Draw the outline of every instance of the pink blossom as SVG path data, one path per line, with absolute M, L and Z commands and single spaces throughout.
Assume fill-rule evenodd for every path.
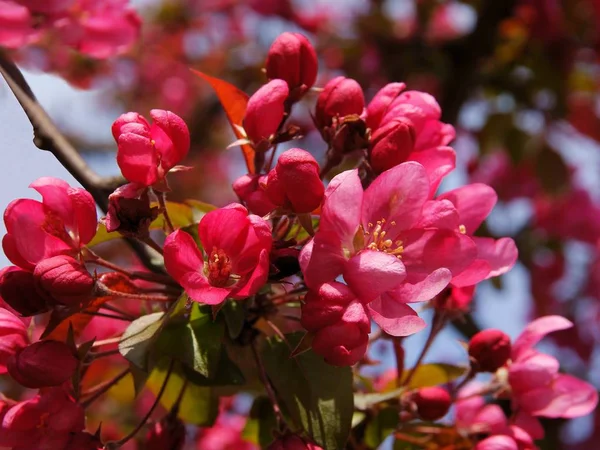
M 252 443 L 242 438 L 242 433 L 246 420 L 243 416 L 227 414 L 221 412 L 214 425 L 211 427 L 204 428 L 199 431 L 195 447 L 199 450 L 256 450 L 259 448 Z
M 240 299 L 255 294 L 266 282 L 269 270 L 269 254 L 272 244 L 271 230 L 269 224 L 258 216 L 250 215 L 242 205 L 234 203 L 206 214 L 199 223 L 198 231 L 204 254 L 198 248 L 193 238 L 186 232 L 178 230 L 167 237 L 164 248 L 165 266 L 170 275 L 183 286 L 189 296 L 196 301 L 212 305 L 221 303 L 228 297 Z
M 305 246 L 300 255 L 300 263 L 307 285 L 313 289 L 342 275 L 350 288 L 367 307 L 372 319 L 388 333 L 398 335 L 412 334 L 424 326 L 423 322 L 406 303 L 430 300 L 446 286 L 454 274 L 458 274 L 471 264 L 476 255 L 476 248 L 471 238 L 456 230 L 440 229 L 430 225 L 435 218 L 431 211 L 424 209 L 429 193 L 429 181 L 423 165 L 408 161 L 381 174 L 364 192 L 356 170 L 343 172 L 331 181 L 325 193 L 319 229 L 311 242 Z M 448 201 L 447 208 L 452 213 L 453 207 Z
M 61 254 L 75 253 L 95 236 L 97 225 L 97 217 L 95 203 L 90 193 L 83 189 L 70 187 L 65 181 L 50 177 L 41 177 L 30 185 L 42 195 L 43 202 L 29 199 L 17 199 L 10 203 L 3 214 L 7 232 L 2 241 L 3 250 L 11 262 L 24 269 L 32 270 L 35 265 L 44 259 Z
M 19 3 L 33 12 L 38 13 L 49 15 L 52 14 L 62 13 L 69 9 L 75 2 L 75 0 L 15 0 Z
M 29 341 L 27 330 L 25 323 L 9 311 L 0 307 L 0 374 L 7 374 L 7 362 L 16 352 L 28 345 Z
M 186 124 L 180 117 L 169 111 L 154 109 L 149 113 L 154 122 L 151 126 L 144 117 L 137 113 L 131 112 L 122 115 L 112 124 L 112 133 L 118 146 L 117 162 L 125 178 L 132 182 L 145 186 L 151 186 L 162 183 L 167 173 L 187 155 L 190 144 L 190 135 Z
M 34 29 L 31 15 L 29 10 L 24 6 L 20 5 L 8 0 L 0 0 L 0 45 L 13 49 L 17 49 L 33 41 L 39 36 L 39 32 Z
M 513 344 L 511 355 L 512 363 L 509 368 L 508 380 L 512 391 L 512 398 L 516 408 L 531 416 L 572 418 L 586 415 L 595 409 L 598 402 L 598 395 L 596 389 L 591 385 L 570 375 L 558 373 L 559 363 L 554 357 L 537 352 L 533 347 L 547 334 L 556 331 L 567 329 L 574 325 L 568 320 L 559 316 L 546 316 L 535 320 L 529 324 Z
M 84 427 L 84 415 L 83 408 L 72 400 L 62 388 L 51 388 L 29 400 L 20 402 L 10 408 L 4 416 L 0 428 L 0 445 L 9 446 L 16 450 L 37 449 L 63 449 L 71 438 L 72 434 L 82 431 Z

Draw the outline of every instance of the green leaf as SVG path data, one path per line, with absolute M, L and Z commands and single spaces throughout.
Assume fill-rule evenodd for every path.
M 188 383 L 179 408 L 179 417 L 184 421 L 192 424 L 205 426 L 213 424 L 218 412 L 218 399 L 214 394 L 211 388 L 198 386 Z M 165 409 L 169 410 L 175 402 L 185 382 L 185 378 L 181 371 L 181 367 L 177 364 L 172 372 L 163 395 L 161 398 L 160 403 Z M 167 373 L 168 363 L 168 359 L 163 359 L 154 369 L 147 381 L 146 386 L 154 395 L 157 395 L 163 385 Z
M 226 301 L 221 310 L 224 316 L 225 322 L 227 326 L 228 334 L 231 339 L 236 339 L 240 334 L 243 328 L 245 320 L 245 312 L 243 303 L 235 300 Z
M 399 398 L 402 393 L 407 389 L 405 388 L 398 388 L 392 390 L 380 393 L 356 393 L 354 396 L 354 403 L 356 408 L 360 410 L 365 410 L 378 403 L 381 403 L 393 399 Z
M 220 356 L 218 360 L 218 365 L 212 378 L 208 378 L 202 375 L 198 372 L 191 369 L 186 366 L 183 366 L 184 373 L 191 383 L 201 386 L 217 386 L 244 385 L 246 380 L 240 369 L 230 360 L 224 347 L 222 347 Z
M 389 408 L 382 409 L 377 416 L 370 420 L 365 429 L 364 441 L 369 447 L 376 448 L 396 429 L 399 421 L 398 410 L 392 407 L 387 407 Z
M 164 312 L 158 312 L 143 316 L 133 321 L 128 327 L 124 333 L 118 345 L 119 350 L 122 356 L 139 368 L 143 370 L 148 370 L 148 355 L 162 325 L 163 325 Z
M 350 431 L 354 408 L 353 397 L 352 370 L 348 367 L 335 367 L 328 364 L 311 350 L 290 359 L 291 351 L 287 344 L 277 337 L 268 339 L 262 353 L 262 357 L 267 373 L 275 388 L 278 396 L 295 422 L 301 426 L 316 442 L 327 450 L 334 450 L 344 448 Z M 285 336 L 292 348 L 298 345 L 304 333 L 295 333 Z
M 268 397 L 260 396 L 255 399 L 251 409 L 249 415 L 246 425 L 242 433 L 243 438 L 257 445 L 261 448 L 266 448 L 274 439 L 273 431 L 277 429 L 277 424 L 275 415 L 273 411 L 273 407 Z
M 166 325 L 156 342 L 153 352 L 159 359 L 165 355 L 180 361 L 206 378 L 213 379 L 218 368 L 221 355 L 222 339 L 224 331 L 223 323 L 213 321 L 210 312 L 201 311 L 198 304 L 193 303 L 188 320 L 185 316 L 176 317 Z
M 418 367 L 408 386 L 411 389 L 422 387 L 428 387 L 446 384 L 466 374 L 469 368 L 442 363 L 423 364 Z M 403 374 L 403 377 L 406 377 L 410 371 L 410 369 L 406 369 Z

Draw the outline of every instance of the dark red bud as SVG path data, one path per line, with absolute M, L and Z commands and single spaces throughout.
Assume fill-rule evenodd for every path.
M 277 37 L 273 43 L 268 53 L 266 64 L 266 71 L 268 79 L 281 79 L 287 82 L 290 92 L 295 89 L 304 86 L 303 92 L 299 93 L 301 95 L 309 88 L 313 86 L 316 80 L 318 69 L 318 64 L 316 52 L 310 42 L 304 35 L 297 33 L 285 32 Z
M 510 337 L 500 330 L 494 329 L 487 329 L 478 333 L 471 338 L 468 351 L 471 358 L 477 362 L 476 370 L 487 372 L 494 372 L 504 365 L 509 358 L 511 353 L 511 344 Z
M 32 316 L 49 310 L 48 301 L 49 299 L 47 295 L 43 295 L 35 288 L 34 277 L 33 273 L 21 269 L 13 266 L 5 269 L 0 276 L 0 295 L 7 304 L 16 311 L 23 316 Z
M 268 139 L 275 134 L 283 118 L 285 110 L 284 105 L 289 93 L 289 89 L 287 85 L 283 80 L 275 79 L 263 86 L 253 95 L 249 99 L 243 121 L 243 126 L 249 140 L 253 142 L 255 146 L 264 140 Z
M 411 152 L 413 151 L 415 142 L 415 130 L 411 120 L 404 118 L 398 118 L 387 123 L 373 133 L 369 148 L 369 162 L 374 171 L 378 174 L 406 161 Z
M 323 450 L 323 448 L 313 443 L 311 443 L 299 436 L 294 434 L 288 434 L 280 437 L 271 444 L 266 450 Z
M 57 302 L 64 305 L 73 305 L 86 300 L 91 296 L 94 288 L 94 280 L 82 264 L 74 258 L 64 255 L 59 255 L 42 261 L 36 266 L 33 274 L 36 287 L 39 293 L 50 297 Z
M 418 414 L 423 419 L 433 421 L 442 418 L 448 411 L 452 402 L 450 395 L 445 389 L 438 387 L 424 387 L 426 388 L 421 388 L 413 395 L 413 400 L 416 405 Z
M 342 118 L 351 115 L 360 115 L 363 111 L 365 103 L 362 89 L 358 83 L 352 79 L 339 76 L 329 81 L 319 95 L 316 105 L 315 116 L 315 121 L 318 128 L 322 128 L 330 126 L 334 117 Z
M 163 450 L 167 449 L 172 450 L 181 450 L 185 444 L 186 432 L 184 423 L 179 419 L 170 415 L 168 415 L 159 422 L 153 424 L 150 428 L 146 436 L 146 444 L 144 448 L 147 450 Z
M 34 343 L 20 350 L 8 360 L 7 366 L 8 372 L 19 384 L 29 388 L 38 388 L 54 386 L 58 386 L 68 380 L 73 374 L 77 368 L 78 362 L 70 348 L 64 343 L 58 341 L 46 340 Z
M 304 150 L 295 148 L 285 151 L 280 157 L 275 168 L 269 173 L 266 188 L 267 196 L 274 204 L 291 210 L 296 213 L 308 213 L 320 206 L 324 193 L 324 186 L 319 175 L 319 165 L 311 154 Z
M 109 205 L 107 215 L 104 221 L 108 232 L 112 232 L 117 231 L 127 236 L 146 236 L 151 223 L 158 215 L 158 208 L 150 206 L 147 187 L 130 183 L 116 189 L 109 197 Z

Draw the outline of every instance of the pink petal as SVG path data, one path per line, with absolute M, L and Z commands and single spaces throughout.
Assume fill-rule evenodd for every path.
M 124 177 L 129 181 L 149 186 L 155 183 L 159 178 L 158 169 L 159 159 L 151 140 L 149 132 L 143 125 L 134 123 L 127 123 L 121 129 L 121 134 L 118 140 L 117 162 Z
M 413 283 L 405 282 L 393 291 L 388 293 L 389 297 L 400 303 L 411 303 L 429 301 L 443 290 L 449 283 L 452 276 L 450 271 L 445 268 L 441 268 L 432 272 L 420 281 Z
M 521 403 L 522 397 L 520 393 L 526 395 L 531 391 L 540 388 L 544 388 L 552 382 L 559 369 L 559 362 L 552 356 L 536 352 L 533 352 L 526 357 L 517 361 L 513 361 L 509 369 L 508 379 L 511 387 L 514 393 L 518 394 L 519 403 Z
M 204 262 L 202 255 L 192 236 L 182 230 L 177 230 L 166 237 L 164 248 L 164 255 L 165 267 L 167 271 L 175 280 L 181 284 L 187 273 L 199 273 L 203 272 Z
M 250 227 L 247 210 L 242 205 L 236 204 L 231 205 L 211 211 L 202 218 L 199 224 L 199 236 L 203 246 L 207 254 L 211 252 L 213 248 L 224 250 L 227 255 L 231 258 L 239 256 L 247 240 Z
M 484 184 L 479 183 L 475 183 L 445 193 L 439 196 L 439 199 L 448 199 L 455 205 L 459 213 L 461 224 L 465 226 L 468 234 L 472 235 L 491 212 L 497 201 L 497 196 L 493 188 Z
M 75 228 L 74 219 L 74 212 L 72 203 L 69 197 L 69 193 L 70 185 L 63 180 L 52 177 L 40 177 L 28 186 L 34 189 L 42 195 L 44 205 L 59 216 L 65 224 L 70 228 Z
M 503 238 L 496 240 L 489 238 L 475 237 L 473 238 L 478 250 L 478 258 L 487 261 L 490 267 L 490 271 L 488 278 L 498 276 L 507 272 L 514 266 L 518 257 L 518 251 L 514 240 L 510 238 Z
M 405 162 L 384 172 L 377 177 L 365 192 L 362 207 L 362 224 L 366 231 L 369 223 L 375 224 L 383 219 L 389 224 L 394 221 L 395 225 L 392 231 L 399 231 L 408 229 L 419 219 L 423 206 L 428 197 L 429 187 L 429 181 L 424 168 L 420 164 L 413 162 Z
M 547 399 L 544 407 L 531 412 L 534 416 L 553 417 L 572 418 L 584 416 L 595 410 L 598 402 L 598 393 L 594 386 L 584 381 L 570 375 L 560 374 L 555 379 L 552 386 L 552 394 L 551 398 Z
M 574 324 L 564 317 L 554 315 L 552 316 L 547 316 L 536 319 L 527 326 L 513 344 L 512 349 L 511 357 L 513 361 L 518 359 L 535 345 L 548 334 L 552 332 L 567 329 L 572 327 Z
M 211 286 L 205 276 L 198 272 L 187 272 L 179 282 L 180 282 L 186 293 L 192 300 L 205 304 L 214 305 L 222 303 L 231 293 L 231 288 L 226 288 Z
M 437 148 L 414 152 L 409 155 L 408 160 L 417 162 L 423 165 L 430 181 L 429 198 L 433 198 L 444 176 L 451 172 L 456 167 L 456 153 L 451 147 L 438 147 Z
M 5 255 L 14 265 L 32 272 L 35 267 L 35 265 L 24 259 L 22 255 L 20 254 L 15 240 L 13 236 L 7 233 L 2 240 L 2 249 Z
M 404 279 L 406 275 L 404 266 L 400 260 L 396 257 L 382 252 L 371 250 L 365 250 L 350 259 L 344 267 L 343 275 L 345 281 L 361 302 L 367 303 L 378 297 L 383 293 L 391 290 L 397 287 Z
M 184 159 L 188 152 L 190 145 L 190 134 L 186 123 L 177 115 L 169 111 L 157 109 L 152 109 L 150 114 L 156 126 L 162 130 L 172 143 L 171 151 L 162 153 L 161 163 L 166 170 L 170 169 Z
M 381 297 L 373 301 L 366 306 L 367 311 L 374 322 L 385 332 L 393 336 L 409 336 L 425 328 L 426 324 L 424 320 L 420 318 L 414 310 L 407 305 L 397 302 L 385 294 Z
M 520 411 L 513 416 L 512 423 L 523 430 L 532 438 L 536 440 L 543 438 L 545 433 L 543 427 L 538 419 L 524 412 Z
M 265 284 L 268 278 L 270 261 L 269 260 L 269 251 L 265 249 L 260 252 L 258 263 L 241 289 L 233 291 L 236 292 L 232 296 L 236 298 L 244 298 L 256 294 Z
M 406 87 L 405 83 L 396 82 L 394 83 L 389 83 L 378 91 L 368 105 L 366 110 L 367 114 L 366 121 L 367 125 L 372 131 L 376 130 L 379 126 L 383 117 L 387 111 L 392 102 Z
M 70 188 L 68 192 L 70 201 L 73 206 L 75 229 L 79 236 L 79 245 L 84 245 L 91 241 L 95 235 L 97 230 L 97 212 L 95 203 L 90 193 L 84 189 L 78 188 Z
M 519 450 L 518 446 L 513 438 L 505 435 L 496 435 L 487 438 L 479 442 L 474 448 L 474 450 Z
M 335 280 L 335 278 L 343 273 L 344 267 L 347 262 L 338 235 L 319 230 L 314 239 L 309 242 L 302 250 L 299 257 L 300 264 L 307 286 L 313 289 L 317 289 L 321 284 Z
M 464 270 L 456 276 L 452 278 L 452 286 L 461 287 L 472 286 L 489 277 L 491 268 L 489 263 L 487 261 L 480 259 L 476 259 Z
M 447 200 L 429 200 L 424 204 L 420 220 L 414 225 L 414 228 L 435 228 L 457 230 L 460 224 L 458 212 L 453 204 Z
M 320 224 L 320 230 L 333 233 L 338 236 L 340 241 L 344 246 L 351 247 L 352 241 L 360 223 L 360 218 L 363 199 L 363 191 L 360 179 L 358 175 L 357 169 L 343 172 L 333 178 L 325 191 Z
M 506 428 L 508 421 L 502 409 L 499 405 L 491 404 L 483 406 L 473 419 L 473 427 L 478 427 L 478 431 L 485 431 L 493 434 L 501 431 Z
M 424 123 L 423 127 L 418 135 L 415 144 L 415 151 L 427 150 L 435 147 L 448 145 L 455 137 L 456 133 L 454 127 L 451 125 L 440 122 L 439 120 L 434 119 L 432 120 L 428 120 Z

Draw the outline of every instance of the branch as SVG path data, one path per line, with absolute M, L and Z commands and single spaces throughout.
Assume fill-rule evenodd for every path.
M 108 196 L 118 187 L 127 181 L 121 177 L 102 177 L 92 170 L 81 156 L 60 131 L 38 101 L 17 65 L 0 48 L 0 73 L 18 101 L 33 127 L 34 135 L 33 143 L 40 149 L 51 152 L 69 173 L 91 194 L 95 201 L 105 214 L 108 210 Z M 160 268 L 153 264 L 152 257 L 145 246 L 132 239 L 125 239 L 145 267 L 153 272 L 161 272 Z

